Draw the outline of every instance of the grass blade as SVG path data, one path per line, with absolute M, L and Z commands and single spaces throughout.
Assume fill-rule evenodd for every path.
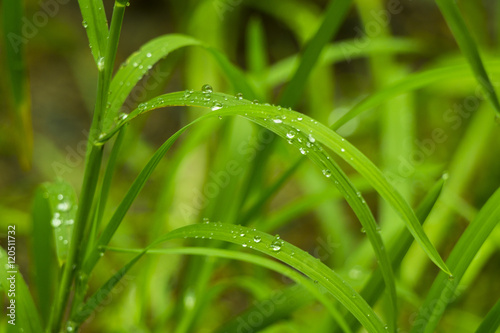
M 284 91 L 280 99 L 280 105 L 294 107 L 300 99 L 309 75 L 316 64 L 324 47 L 332 38 L 338 30 L 351 4 L 351 0 L 332 0 L 326 11 L 325 16 L 319 29 L 305 47 L 300 64 Z
M 182 254 L 204 256 L 211 256 L 228 259 L 241 261 L 251 263 L 277 272 L 293 280 L 297 283 L 305 287 L 316 299 L 322 303 L 339 324 L 346 332 L 350 331 L 344 320 L 339 314 L 338 310 L 333 306 L 331 300 L 309 279 L 305 277 L 301 274 L 287 266 L 276 261 L 257 255 L 234 250 L 205 247 L 184 247 L 178 248 L 156 249 L 151 248 L 157 243 L 154 243 L 146 249 L 134 249 L 112 248 L 107 249 L 111 251 L 130 253 L 140 253 L 144 251 L 148 254 Z M 202 236 L 207 238 L 211 236 Z
M 77 331 L 79 326 L 91 315 L 97 306 L 101 304 L 102 301 L 106 299 L 109 294 L 117 284 L 134 265 L 145 253 L 145 251 L 140 253 L 111 277 L 107 282 L 102 285 L 72 317 L 68 323 L 73 329 L 73 331 Z
M 481 323 L 477 330 L 476 329 L 476 333 L 495 333 L 500 326 L 500 300 L 498 300 L 491 310 L 488 313 Z
M 398 236 L 394 238 L 395 240 L 389 247 L 388 251 L 393 269 L 396 270 L 400 267 L 401 262 L 408 251 L 413 242 L 413 237 L 407 230 L 403 230 Z M 360 293 L 370 306 L 374 306 L 384 289 L 383 282 L 383 278 L 381 272 L 377 269 L 372 274 Z M 432 187 L 420 204 L 415 213 L 422 224 L 427 218 L 439 197 L 442 191 L 445 180 L 443 177 Z M 348 315 L 346 319 L 349 324 L 349 327 L 354 331 L 359 330 L 359 325 L 355 318 L 350 315 Z M 339 329 L 334 332 L 338 332 L 340 328 Z
M 144 186 L 149 177 L 160 161 L 176 140 L 188 127 L 184 127 L 168 139 L 156 152 L 148 163 L 140 173 L 133 183 L 108 223 L 100 237 L 88 256 L 85 258 L 82 270 L 83 274 L 88 276 L 98 260 L 103 251 L 102 248 L 107 245 L 118 228 L 130 207 L 137 196 Z
M 484 90 L 489 100 L 496 112 L 500 115 L 500 104 L 497 95 L 483 64 L 476 44 L 461 14 L 456 1 L 452 0 L 436 0 L 436 2 L 441 11 L 461 50 L 468 62 L 478 82 Z
M 448 304 L 453 297 L 462 277 L 476 254 L 500 220 L 500 190 L 497 190 L 489 199 L 462 235 L 448 258 L 447 263 L 454 273 L 454 279 L 451 279 L 441 272 L 435 280 L 427 296 L 415 321 L 412 332 L 434 332 L 437 325 Z M 439 303 L 439 307 L 434 305 Z
M 299 147 L 301 154 L 307 154 L 312 151 L 308 156 L 318 164 L 324 163 L 328 160 L 321 149 L 310 141 L 314 140 L 319 142 L 342 158 L 361 174 L 396 211 L 404 220 L 409 230 L 433 262 L 450 276 L 451 273 L 424 232 L 414 212 L 408 204 L 389 182 L 378 168 L 364 155 L 360 151 L 331 129 L 315 121 L 311 118 L 303 114 L 279 107 L 256 104 L 227 95 L 204 91 L 202 92 L 194 92 L 187 96 L 179 92 L 160 96 L 144 104 L 144 108 L 140 110 L 134 110 L 127 118 L 118 123 L 114 130 L 107 135 L 102 137 L 103 142 L 108 139 L 122 126 L 143 112 L 162 107 L 178 105 L 184 105 L 206 107 L 211 107 L 214 112 L 197 119 L 200 120 L 206 117 L 240 115 L 261 125 L 273 131 L 280 131 L 280 135 L 286 138 L 293 132 L 293 137 L 299 132 L 308 134 L 312 139 L 303 140 L 298 138 L 290 141 Z M 333 165 L 332 170 L 327 168 L 323 169 L 326 174 L 332 172 L 336 169 Z
M 46 191 L 42 188 L 37 188 L 32 206 L 33 230 L 33 254 L 35 269 L 35 281 L 37 296 L 42 318 L 48 318 L 50 314 L 50 307 L 55 289 L 55 281 L 56 277 L 54 273 L 58 270 L 57 259 L 54 247 L 53 228 L 51 224 L 53 216 L 48 198 L 44 197 Z
M 91 51 L 97 66 L 99 67 L 100 60 L 104 57 L 106 50 L 106 46 L 108 34 L 108 25 L 102 0 L 78 0 L 83 21 L 82 24 L 86 31 L 88 38 Z
M 0 280 L 6 296 L 9 301 L 6 315 L 9 320 L 13 320 L 11 324 L 7 324 L 7 332 L 39 333 L 43 331 L 39 315 L 28 288 L 15 262 L 10 261 L 6 251 L 0 246 L 0 270 Z M 7 315 L 11 313 L 11 304 L 14 304 L 14 313 L 12 317 Z M 11 291 L 9 282 L 15 283 L 14 291 Z M 12 244 L 8 243 L 8 251 Z M 15 236 L 15 231 L 13 235 Z
M 72 232 L 77 210 L 77 203 L 76 194 L 72 186 L 68 183 L 62 180 L 56 181 L 58 182 L 44 184 L 44 194 L 48 199 L 51 212 L 51 222 L 54 232 L 54 237 L 56 246 L 56 250 L 60 265 L 65 263 L 68 253 Z
M 368 332 L 381 332 L 385 331 L 384 325 L 380 319 L 351 286 L 332 270 L 306 252 L 282 240 L 278 236 L 274 236 L 248 228 L 229 224 L 207 223 L 191 225 L 174 230 L 160 237 L 150 245 L 150 248 L 172 239 L 181 238 L 210 237 L 215 240 L 220 240 L 248 247 L 268 255 L 285 263 L 298 270 L 323 287 L 329 292 L 352 313 L 361 322 Z
M 110 93 L 108 99 L 108 108 L 103 119 L 103 126 L 104 132 L 108 131 L 118 114 L 121 107 L 132 90 L 137 83 L 152 67 L 156 63 L 171 52 L 183 47 L 193 45 L 199 45 L 200 42 L 190 37 L 176 34 L 171 34 L 156 38 L 142 46 L 140 50 L 131 55 L 120 68 L 114 77 L 109 88 Z
M 385 282 L 388 288 L 392 306 L 392 313 L 394 317 L 397 312 L 395 283 L 390 262 L 378 230 L 377 224 L 370 210 L 361 194 L 354 186 L 340 168 L 322 149 L 315 141 L 313 130 L 308 127 L 299 129 L 290 125 L 285 126 L 280 118 L 287 118 L 280 111 L 278 115 L 269 114 L 270 118 L 279 117 L 270 122 L 258 118 L 247 117 L 250 119 L 281 136 L 290 140 L 293 132 L 293 142 L 304 155 L 308 150 L 315 151 L 309 154 L 309 158 L 323 169 L 323 172 L 327 178 L 331 177 L 354 211 L 366 232 L 381 266 Z M 123 209 L 119 208 L 116 215 L 111 219 L 109 232 L 105 232 L 98 243 L 101 247 L 107 245 L 133 200 L 139 191 L 131 192 L 130 200 L 123 200 Z M 228 97 L 223 95 L 213 96 L 211 92 L 205 91 L 201 95 L 193 93 L 188 96 L 183 95 L 182 100 L 201 100 L 203 104 L 216 105 L 222 107 L 223 103 L 230 104 Z M 138 112 L 161 106 L 168 105 L 170 98 L 174 98 L 174 94 L 160 96 L 144 104 L 143 110 L 134 110 L 125 121 L 129 121 L 137 116 Z M 85 271 L 88 273 L 98 259 L 98 251 L 96 248 Z M 244 104 L 251 106 L 250 102 L 231 97 L 233 105 Z M 143 184 L 147 178 L 142 178 L 141 183 Z M 307 136 L 300 134 L 312 132 Z M 303 122 L 312 121 L 311 117 Z M 261 114 L 258 110 L 255 115 Z M 276 111 L 280 109 L 272 108 Z M 162 151 L 160 156 L 164 155 Z
M 336 130 L 343 125 L 360 114 L 377 106 L 391 98 L 410 91 L 418 89 L 438 81 L 464 77 L 471 75 L 470 69 L 465 65 L 443 67 L 409 75 L 385 88 L 378 91 L 364 99 L 356 105 L 347 113 L 338 120 L 333 126 Z M 491 63 L 491 69 L 496 72 L 500 71 L 500 63 L 496 62 Z
M 199 41 L 193 38 L 187 36 L 176 34 L 170 34 L 153 39 L 144 45 L 141 49 L 130 56 L 118 71 L 113 79 L 110 88 L 110 94 L 108 100 L 108 108 L 103 120 L 103 128 L 105 133 L 111 129 L 111 125 L 115 122 L 121 107 L 137 82 L 151 69 L 153 65 L 173 51 L 188 46 L 201 46 L 210 53 L 219 64 L 236 91 L 243 93 L 249 98 L 254 98 L 254 93 L 243 73 L 226 58 L 224 54 L 214 48 L 204 45 Z

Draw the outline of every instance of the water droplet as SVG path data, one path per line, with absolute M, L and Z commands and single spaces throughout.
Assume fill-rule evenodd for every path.
M 247 245 L 248 244 L 244 243 L 243 242 L 242 247 L 247 247 Z
M 57 210 L 65 212 L 69 210 L 70 208 L 70 204 L 67 202 L 62 202 L 57 205 Z
M 302 147 L 300 147 L 299 150 L 301 154 L 306 155 L 308 152 L 308 150 L 307 150 Z
M 243 99 L 243 94 L 241 93 L 237 93 L 235 96 L 236 99 L 241 100 Z
M 202 92 L 205 94 L 211 94 L 213 91 L 213 89 L 211 85 L 207 84 L 206 84 L 202 86 Z
M 209 224 L 210 222 L 209 218 L 205 218 L 207 217 L 203 218 L 203 222 L 206 224 Z
M 366 231 L 364 227 L 362 227 L 361 230 L 362 233 L 366 233 Z
M 453 281 L 454 279 L 454 277 L 451 273 L 448 277 L 449 282 L 450 281 Z
M 76 323 L 75 323 L 72 321 L 68 321 L 66 325 L 66 331 L 69 332 L 75 332 L 76 330 Z
M 54 217 L 51 222 L 52 226 L 56 228 L 60 226 L 62 222 L 59 218 L 55 217 Z
M 124 113 L 120 113 L 118 117 L 119 122 L 120 121 L 123 121 L 127 119 L 128 115 L 129 114 Z
M 278 252 L 280 251 L 283 245 L 283 241 L 281 240 L 279 235 L 276 235 L 272 242 L 271 241 L 270 247 L 273 251 Z
M 343 148 L 341 148 L 341 152 L 345 152 L 345 149 Z
M 148 105 L 147 103 L 141 103 L 138 105 L 138 109 L 141 111 L 145 111 L 147 109 Z
M 212 111 L 215 111 L 220 109 L 224 106 L 219 102 L 214 102 L 211 108 Z
M 87 21 L 83 20 L 85 21 L 82 21 L 82 25 L 85 29 L 89 26 L 88 25 Z
M 74 224 L 74 220 L 73 219 L 69 219 L 66 221 L 66 225 L 73 225 Z
M 327 178 L 331 177 L 331 171 L 329 169 L 325 169 L 323 170 L 322 171 L 324 176 Z
M 241 237 L 245 237 L 245 233 L 241 232 L 240 235 Z
M 105 61 L 104 57 L 100 57 L 98 60 L 97 65 L 99 71 L 103 71 L 104 69 Z
M 193 90 L 186 90 L 184 93 L 184 99 L 186 99 L 190 98 L 193 92 Z
M 261 242 L 261 237 L 257 235 L 255 236 L 254 236 L 253 240 L 256 244 L 257 243 Z
M 146 55 L 148 58 L 152 57 L 152 55 L 149 51 Z
M 57 198 L 59 199 L 57 200 L 63 200 L 64 196 L 62 194 L 58 194 Z
M 286 134 L 287 138 L 292 139 L 294 138 L 296 134 L 295 133 L 294 131 L 290 131 Z
M 273 119 L 273 122 L 276 123 L 282 123 L 282 120 L 280 119 Z
M 316 141 L 314 137 L 310 134 L 308 136 L 309 142 L 314 143 Z

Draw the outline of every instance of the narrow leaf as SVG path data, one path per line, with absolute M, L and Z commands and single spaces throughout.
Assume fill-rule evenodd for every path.
M 69 246 L 77 210 L 77 203 L 76 194 L 72 186 L 64 181 L 60 180 L 56 182 L 44 184 L 45 194 L 49 202 L 52 216 L 51 222 L 54 232 L 54 236 L 56 247 L 57 256 L 61 265 L 65 262 L 68 254 Z
M 500 104 L 495 90 L 486 71 L 477 46 L 461 14 L 458 6 L 455 0 L 435 0 L 453 34 L 461 50 L 468 62 L 478 82 L 483 88 L 496 112 L 500 115 Z
M 108 30 L 108 26 L 105 12 L 102 0 L 78 0 L 83 21 L 82 24 L 87 33 L 90 49 L 91 47 L 91 52 L 98 67 L 101 60 L 104 56 L 106 51 L 107 38 L 109 33 Z

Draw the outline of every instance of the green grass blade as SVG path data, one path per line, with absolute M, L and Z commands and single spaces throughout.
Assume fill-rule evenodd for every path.
M 306 252 L 282 240 L 278 236 L 274 236 L 245 227 L 219 223 L 207 223 L 191 225 L 174 230 L 160 237 L 149 246 L 153 247 L 169 240 L 186 237 L 193 238 L 210 237 L 214 240 L 219 240 L 236 244 L 256 250 L 284 262 L 305 275 L 323 287 L 329 292 L 355 316 L 369 332 L 385 332 L 384 324 L 375 313 L 348 283 L 344 280 L 340 276 L 318 260 Z
M 160 161 L 176 140 L 188 127 L 184 127 L 168 139 L 156 152 L 135 180 L 106 226 L 103 232 L 88 256 L 85 260 L 82 269 L 83 274 L 88 276 L 102 253 L 102 247 L 107 246 L 109 242 L 119 226 L 133 202 Z
M 500 326 L 500 300 L 498 300 L 491 310 L 488 313 L 481 323 L 479 327 L 477 328 L 476 333 L 495 333 Z
M 110 87 L 110 93 L 108 97 L 108 108 L 103 119 L 103 128 L 106 133 L 114 121 L 127 97 L 137 83 L 152 67 L 156 63 L 171 52 L 186 46 L 199 45 L 200 42 L 190 37 L 176 34 L 171 34 L 156 38 L 143 45 L 140 50 L 132 54 L 120 68 L 117 72 L 112 81 Z
M 42 188 L 37 188 L 32 206 L 33 229 L 32 233 L 33 247 L 34 268 L 35 272 L 34 276 L 38 302 L 41 312 L 41 318 L 48 318 L 50 314 L 50 307 L 55 289 L 55 285 L 56 273 L 58 268 L 54 245 L 53 229 L 51 223 L 53 217 L 48 198 L 44 197 L 46 191 Z
M 28 40 L 24 36 L 23 31 L 24 1 L 4 1 L 1 8 L 2 12 L 3 50 L 5 54 L 5 73 L 7 73 L 10 91 L 12 97 L 11 99 L 15 129 L 12 134 L 19 149 L 18 154 L 19 161 L 22 167 L 27 170 L 31 166 L 33 150 L 33 131 L 31 119 L 31 98 L 29 89 L 28 76 L 25 55 L 25 45 Z
M 90 239 L 94 239 L 94 237 L 99 229 L 100 225 L 105 209 L 110 190 L 114 172 L 116 168 L 116 165 L 125 134 L 127 128 L 122 128 L 118 134 L 114 143 L 107 163 L 106 168 L 103 179 L 100 192 L 100 200 L 98 206 L 97 215 L 96 220 L 94 226 L 93 224 L 94 231 Z
M 495 90 L 486 71 L 477 46 L 461 14 L 456 1 L 452 0 L 436 0 L 436 2 L 441 11 L 461 50 L 468 62 L 478 82 L 484 90 L 490 102 L 498 114 L 500 115 L 500 104 Z
M 224 54 L 212 47 L 204 45 L 199 41 L 193 38 L 187 36 L 176 34 L 168 34 L 154 39 L 142 46 L 140 50 L 131 55 L 121 67 L 116 74 L 111 83 L 107 109 L 103 121 L 103 128 L 105 133 L 111 129 L 111 125 L 115 122 L 121 107 L 132 90 L 139 80 L 160 60 L 165 57 L 171 52 L 187 46 L 201 46 L 211 54 L 218 63 L 232 85 L 235 91 L 243 93 L 249 98 L 254 98 L 254 94 L 252 89 L 243 73 L 226 58 Z
M 316 135 L 310 127 L 296 128 L 291 125 L 285 125 L 281 118 L 285 119 L 283 112 L 287 113 L 292 111 L 285 110 L 276 114 L 268 113 L 270 118 L 279 117 L 271 121 L 262 121 L 262 118 L 248 117 L 250 119 L 280 135 L 292 141 L 291 133 L 293 133 L 293 142 L 303 154 L 310 150 L 309 158 L 322 168 L 323 172 L 327 178 L 331 177 L 358 217 L 369 238 L 381 267 L 390 295 L 393 315 L 397 313 L 395 284 L 391 266 L 381 238 L 378 232 L 378 226 L 370 210 L 362 196 L 335 162 L 329 158 L 318 144 L 314 143 Z M 207 105 L 218 108 L 225 104 L 239 105 L 246 104 L 248 108 L 254 106 L 248 101 L 224 95 L 216 95 L 207 91 L 200 93 L 194 92 L 187 96 L 180 97 L 178 93 L 164 95 L 143 104 L 142 110 L 134 110 L 123 122 L 130 121 L 140 113 L 153 108 L 169 105 L 177 97 L 190 103 L 196 101 L 201 102 L 201 105 Z M 109 232 L 105 232 L 104 237 L 97 246 L 104 246 L 108 243 L 135 197 L 131 195 L 131 200 L 123 201 L 126 208 L 117 210 L 118 214 L 113 217 Z M 96 248 L 91 259 L 89 270 L 98 259 L 98 252 Z M 270 107 L 269 111 L 280 111 L 280 108 Z M 256 115 L 268 114 L 257 109 Z M 303 123 L 311 123 L 313 119 L 307 118 Z M 299 133 L 311 133 L 306 137 Z M 298 115 L 290 114 L 295 119 Z M 146 178 L 140 181 L 145 182 Z M 360 156 L 365 156 L 358 152 Z M 243 114 L 239 112 L 234 114 Z
M 333 126 L 336 130 L 343 125 L 360 114 L 373 108 L 381 104 L 385 101 L 391 98 L 410 91 L 415 90 L 439 81 L 465 77 L 472 75 L 469 68 L 464 65 L 458 65 L 429 70 L 409 75 L 402 79 L 378 91 L 367 97 L 357 104 L 347 113 L 338 120 Z M 500 63 L 496 62 L 491 63 L 491 70 L 498 72 L 500 69 Z
M 403 230 L 394 240 L 390 245 L 388 251 L 393 269 L 396 270 L 400 267 L 401 262 L 408 251 L 414 240 L 412 236 L 407 230 Z M 383 277 L 379 269 L 376 269 L 371 275 L 368 281 L 364 286 L 360 293 L 370 306 L 374 306 L 384 291 L 383 281 Z M 416 210 L 416 214 L 421 223 L 424 223 L 439 197 L 442 191 L 445 180 L 443 177 L 433 186 L 424 198 Z M 359 330 L 359 325 L 355 318 L 350 315 L 345 319 L 348 321 L 350 328 L 354 331 Z M 340 328 L 339 328 L 336 332 L 340 331 Z
M 339 314 L 338 310 L 332 305 L 332 301 L 309 279 L 289 267 L 274 260 L 257 255 L 234 250 L 205 247 L 189 247 L 158 249 L 152 249 L 158 243 L 156 241 L 146 249 L 134 249 L 112 248 L 108 248 L 109 251 L 140 253 L 145 250 L 147 254 L 182 254 L 204 256 L 211 256 L 228 259 L 241 261 L 251 263 L 277 272 L 293 280 L 297 283 L 304 286 L 316 299 L 322 303 L 332 316 L 346 332 L 350 331 L 344 320 Z M 205 234 L 199 237 L 211 238 L 211 233 L 209 235 Z
M 252 17 L 249 22 L 246 32 L 246 40 L 247 46 L 246 48 L 247 52 L 246 56 L 247 66 L 249 72 L 258 77 L 263 74 L 268 65 L 267 55 L 265 39 L 265 33 L 263 25 L 261 19 L 257 17 Z
M 97 66 L 99 67 L 100 59 L 102 59 L 106 52 L 106 48 L 108 33 L 108 25 L 102 0 L 78 0 L 83 21 L 82 24 L 86 31 L 88 38 L 91 51 Z
M 145 252 L 143 251 L 135 257 L 128 263 L 117 272 L 105 283 L 95 292 L 79 310 L 76 314 L 72 316 L 70 321 L 68 323 L 73 329 L 73 331 L 77 331 L 82 322 L 84 321 L 92 314 L 96 307 L 100 305 L 102 301 L 106 299 L 109 294 L 113 289 L 116 285 L 134 265 L 144 254 Z
M 1 246 L 0 249 L 0 279 L 3 291 L 9 303 L 5 315 L 9 320 L 13 320 L 12 324 L 7 323 L 7 332 L 39 333 L 43 331 L 39 315 L 28 288 L 16 264 L 9 260 L 8 254 Z M 14 303 L 14 312 L 13 316 L 6 316 L 12 312 L 8 307 L 11 307 Z M 14 282 L 15 286 L 12 290 L 9 283 Z M 10 251 L 11 243 L 8 243 L 7 251 Z M 8 233 L 8 235 L 15 237 L 15 234 Z M 19 246 L 17 244 L 13 246 Z
M 462 235 L 448 258 L 447 263 L 454 273 L 454 279 L 450 280 L 446 275 L 441 272 L 436 278 L 426 298 L 414 323 L 412 332 L 434 332 L 438 323 L 448 304 L 453 297 L 462 277 L 476 254 L 500 220 L 500 190 L 497 190 L 489 199 Z M 438 304 L 441 306 L 434 306 Z
M 267 105 L 254 104 L 248 101 L 227 95 L 204 91 L 202 92 L 194 92 L 187 96 L 181 92 L 173 93 L 160 96 L 144 104 L 143 109 L 134 110 L 128 117 L 117 124 L 114 131 L 101 138 L 105 142 L 121 126 L 139 115 L 143 112 L 162 107 L 180 105 L 208 107 L 215 111 L 197 119 L 200 120 L 206 117 L 240 115 L 278 133 L 299 147 L 302 154 L 312 153 L 307 156 L 316 158 L 316 163 L 320 164 L 330 160 L 311 140 L 317 141 L 337 154 L 359 172 L 396 211 L 403 219 L 412 234 L 433 262 L 450 276 L 451 274 L 436 250 L 424 232 L 413 210 L 375 165 L 355 147 L 331 129 L 305 115 L 284 108 Z M 309 134 L 313 139 L 302 140 L 298 138 L 292 141 L 289 137 L 291 131 L 294 137 L 299 132 Z M 323 169 L 325 173 L 334 172 L 335 168 L 333 170 Z
M 77 210 L 77 201 L 76 194 L 72 186 L 68 183 L 62 180 L 56 181 L 58 182 L 44 184 L 45 195 L 48 199 L 52 216 L 51 217 L 51 222 L 54 232 L 54 236 L 56 247 L 57 256 L 61 265 L 65 262 L 68 254 L 72 232 Z
M 351 0 L 332 0 L 328 6 L 322 24 L 316 33 L 308 43 L 305 48 L 299 66 L 284 91 L 280 99 L 280 105 L 294 107 L 299 101 L 310 74 L 317 62 L 324 47 L 332 38 L 338 30 L 351 4 Z

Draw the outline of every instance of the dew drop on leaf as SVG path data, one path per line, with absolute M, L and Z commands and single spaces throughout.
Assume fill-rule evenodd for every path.
M 202 86 L 202 92 L 205 94 L 211 94 L 213 91 L 213 89 L 211 85 L 207 84 L 206 84 Z

